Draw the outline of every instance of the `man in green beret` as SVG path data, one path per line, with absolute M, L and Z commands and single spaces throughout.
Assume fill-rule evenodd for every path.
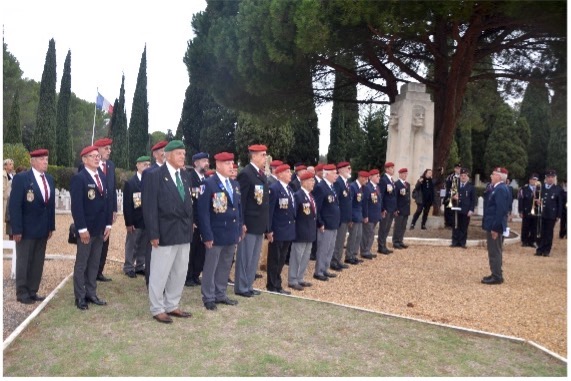
M 136 174 L 125 183 L 123 193 L 123 209 L 125 224 L 127 232 L 125 246 L 125 260 L 123 268 L 123 272 L 130 278 L 136 278 L 136 274 L 145 275 L 145 257 L 150 256 L 151 246 L 146 234 L 142 208 L 142 199 L 141 186 L 142 172 L 150 166 L 150 156 L 141 156 L 136 161 L 136 166 L 137 170 Z

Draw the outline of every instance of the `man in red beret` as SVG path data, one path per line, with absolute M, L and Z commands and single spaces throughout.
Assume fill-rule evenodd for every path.
M 410 214 L 410 203 L 411 195 L 410 184 L 406 181 L 408 173 L 407 168 L 402 168 L 398 170 L 399 178 L 395 183 L 395 191 L 397 202 L 397 206 L 392 240 L 393 242 L 393 248 L 398 249 L 406 249 L 408 246 L 404 244 L 403 240 L 406 229 L 408 218 Z
M 283 164 L 285 164 L 280 160 L 274 160 L 269 163 L 270 170 L 270 174 L 267 178 L 268 182 L 268 186 L 270 186 L 274 183 L 278 181 L 278 180 L 274 173 L 276 168 Z
M 55 189 L 53 176 L 47 174 L 49 153 L 47 149 L 38 149 L 30 153 L 30 158 L 31 169 L 17 174 L 13 177 L 9 203 L 9 211 L 11 220 L 13 239 L 16 243 L 17 258 L 16 265 L 16 298 L 18 302 L 25 304 L 32 304 L 45 298 L 37 294 L 42 278 L 47 241 L 50 239 L 55 228 Z
M 293 175 L 289 185 L 292 189 L 295 192 L 301 188 L 301 184 L 299 178 L 301 175 L 307 171 L 307 167 L 304 165 L 299 164 L 301 165 L 296 166 L 295 169 L 295 174 Z
M 363 224 L 368 223 L 367 211 L 364 210 L 367 206 L 364 197 L 364 186 L 367 182 L 370 174 L 366 171 L 359 171 L 358 176 L 356 181 L 352 182 L 349 188 L 352 208 L 351 211 L 351 220 L 349 223 L 349 235 L 347 240 L 346 259 L 355 261 L 360 250 L 360 246 L 363 232 Z M 360 257 L 367 259 L 373 259 L 372 255 L 362 252 Z
M 323 172 L 323 168 L 324 164 L 320 163 L 318 163 L 315 167 L 315 180 L 316 186 L 321 180 L 322 182 Z
M 345 261 L 343 261 L 343 253 L 348 230 L 352 214 L 352 201 L 349 186 L 349 179 L 351 176 L 351 166 L 349 162 L 341 162 L 336 165 L 338 175 L 334 184 L 333 187 L 336 193 L 339 204 L 340 216 L 340 224 L 337 230 L 336 239 L 330 266 L 331 269 L 337 271 L 341 271 L 349 266 L 342 262 L 356 264 L 360 261 L 355 259 L 354 263 L 347 251 L 345 249 Z
M 98 272 L 103 244 L 107 241 L 111 232 L 111 226 L 113 222 L 113 203 L 111 198 L 114 197 L 114 189 L 112 193 L 100 169 L 101 157 L 98 146 L 88 146 L 81 151 L 81 156 L 84 168 L 72 178 L 70 189 L 72 215 L 76 231 L 78 235 L 76 259 L 74 270 L 74 284 L 75 306 L 81 310 L 88 309 L 88 303 L 99 305 L 107 305 L 105 301 L 98 298 L 96 280 Z
M 381 178 L 379 185 L 379 189 L 381 193 L 382 203 L 382 218 L 379 224 L 378 235 L 378 248 L 377 252 L 386 255 L 388 255 L 393 252 L 387 248 L 386 243 L 387 237 L 397 210 L 397 205 L 395 188 L 395 184 L 392 177 L 394 173 L 394 163 L 390 162 L 386 162 L 384 166 L 385 170 L 385 174 Z
M 245 297 L 250 297 L 261 294 L 259 290 L 254 290 L 253 286 L 260 256 L 264 233 L 270 242 L 273 238 L 269 226 L 269 188 L 264 170 L 267 154 L 267 146 L 257 144 L 248 146 L 250 162 L 238 175 L 237 179 L 240 185 L 240 190 L 243 215 L 243 229 L 245 236 L 238 246 L 235 267 L 235 281 L 234 288 L 235 294 Z
M 367 205 L 367 207 L 363 209 L 367 218 L 367 222 L 363 224 L 363 234 L 360 247 L 361 254 L 366 254 L 376 258 L 377 254 L 371 252 L 372 245 L 374 241 L 374 232 L 377 224 L 381 219 L 381 209 L 382 203 L 381 194 L 379 189 L 380 173 L 378 169 L 372 169 L 369 173 L 369 182 L 363 188 L 363 196 Z
M 157 143 L 151 148 L 152 154 L 156 162 L 152 164 L 149 169 L 152 169 L 157 168 L 163 165 L 165 160 L 165 154 L 164 149 L 165 147 L 168 143 L 168 141 L 164 140 L 166 141 L 160 141 Z

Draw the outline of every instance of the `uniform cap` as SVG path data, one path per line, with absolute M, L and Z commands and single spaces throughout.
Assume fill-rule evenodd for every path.
M 320 163 L 315 166 L 315 170 L 316 172 L 321 171 L 323 170 L 324 164 Z
M 299 176 L 300 181 L 307 180 L 315 177 L 314 176 L 311 172 L 308 171 Z
M 280 160 L 275 160 L 271 161 L 269 165 L 271 165 L 269 166 L 275 168 L 277 167 L 283 164 L 284 163 Z
M 170 152 L 176 149 L 185 149 L 185 147 L 184 143 L 180 140 L 171 140 L 165 147 L 165 152 Z
M 47 149 L 41 148 L 42 149 L 37 149 L 31 152 L 30 153 L 30 157 L 38 157 L 49 156 L 49 152 Z
M 460 163 L 456 163 L 454 167 L 457 168 L 458 167 L 462 167 L 462 164 Z
M 460 172 L 460 174 L 465 174 L 469 175 L 469 171 L 468 168 L 462 168 Z
M 267 151 L 267 147 L 265 145 L 255 144 L 257 145 L 252 145 L 248 147 L 248 150 L 251 152 L 260 152 Z
M 392 162 L 386 162 L 384 165 L 385 169 L 386 168 L 394 167 L 394 163 Z
M 287 170 L 290 170 L 290 166 L 287 164 L 282 164 L 275 169 L 274 173 L 277 174 L 278 174 Z
M 492 171 L 502 173 L 507 175 L 508 174 L 508 170 L 505 168 L 501 167 L 497 167 Z
M 233 161 L 234 159 L 234 154 L 232 153 L 226 152 L 222 152 L 215 155 L 214 154 L 214 159 L 217 161 Z
M 98 151 L 98 147 L 94 145 L 90 145 L 92 146 L 88 146 L 83 149 L 80 154 L 80 157 L 82 157 L 94 151 Z
M 337 169 L 343 168 L 349 166 L 350 164 L 351 163 L 344 161 L 346 162 L 341 162 L 337 164 Z
M 165 141 L 160 141 L 154 145 L 151 149 L 151 151 L 154 151 L 165 147 L 168 143 L 168 142 L 164 140 Z
M 369 177 L 370 175 L 371 174 L 367 171 L 359 171 L 358 174 L 359 177 Z
M 308 168 L 304 165 L 299 165 L 295 167 L 295 168 L 296 173 L 298 171 L 305 170 Z
M 327 171 L 331 171 L 336 170 L 336 166 L 333 164 L 326 164 L 323 166 L 323 170 Z
M 209 177 L 215 174 L 217 172 L 214 170 L 209 170 L 205 172 L 205 176 L 208 177 Z
M 401 173 L 406 173 L 408 172 L 407 168 L 403 168 L 399 169 L 398 173 L 400 174 Z
M 98 147 L 103 147 L 108 146 L 112 144 L 112 139 L 108 138 L 101 138 L 103 139 L 99 139 L 94 142 L 94 145 Z
M 536 173 L 532 173 L 532 176 L 531 174 L 530 179 L 538 180 L 539 178 L 538 174 Z
M 371 176 L 376 175 L 380 173 L 378 169 L 371 169 L 373 170 L 369 171 L 369 176 Z
M 556 171 L 552 169 L 550 169 L 546 171 L 546 176 L 551 177 L 557 176 L 556 175 Z
M 140 157 L 136 159 L 136 161 L 137 163 L 142 162 L 150 162 L 151 160 L 150 156 L 140 156 Z
M 192 156 L 192 160 L 193 162 L 201 159 L 208 159 L 209 157 L 208 153 L 200 152 Z

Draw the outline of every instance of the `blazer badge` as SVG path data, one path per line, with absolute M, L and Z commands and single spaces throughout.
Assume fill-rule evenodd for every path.
M 371 194 L 371 199 L 372 203 L 376 204 L 378 201 L 378 197 L 376 192 L 372 193 Z
M 217 192 L 212 195 L 212 203 L 213 209 L 215 213 L 225 213 L 227 209 L 227 198 L 225 193 L 223 192 Z
M 311 212 L 310 203 L 304 203 L 302 204 L 303 208 L 303 213 L 306 215 L 310 215 Z
M 400 194 L 403 196 L 407 195 L 406 194 L 406 190 L 407 189 L 403 188 L 400 190 Z
M 279 204 L 279 208 L 282 209 L 288 209 L 289 202 L 289 198 L 279 198 L 278 202 Z
M 263 185 L 255 185 L 254 188 L 254 197 L 258 205 L 261 205 L 263 200 L 263 195 L 264 189 Z
M 34 200 L 34 193 L 32 189 L 29 189 L 27 193 L 27 194 L 26 198 L 28 202 L 33 202 Z
M 357 202 L 361 202 L 362 198 L 362 193 L 360 192 L 356 194 L 357 198 Z
M 88 199 L 91 200 L 95 199 L 95 189 L 89 189 L 87 193 Z
M 387 184 L 387 191 L 388 193 L 392 193 L 393 189 L 393 188 L 392 184 Z
M 329 203 L 333 203 L 335 200 L 334 196 L 332 195 L 328 195 L 328 201 Z

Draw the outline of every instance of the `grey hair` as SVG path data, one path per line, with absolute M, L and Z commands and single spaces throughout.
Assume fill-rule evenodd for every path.
M 8 158 L 4 160 L 3 165 L 5 166 L 10 163 L 12 164 L 14 163 L 12 159 Z

